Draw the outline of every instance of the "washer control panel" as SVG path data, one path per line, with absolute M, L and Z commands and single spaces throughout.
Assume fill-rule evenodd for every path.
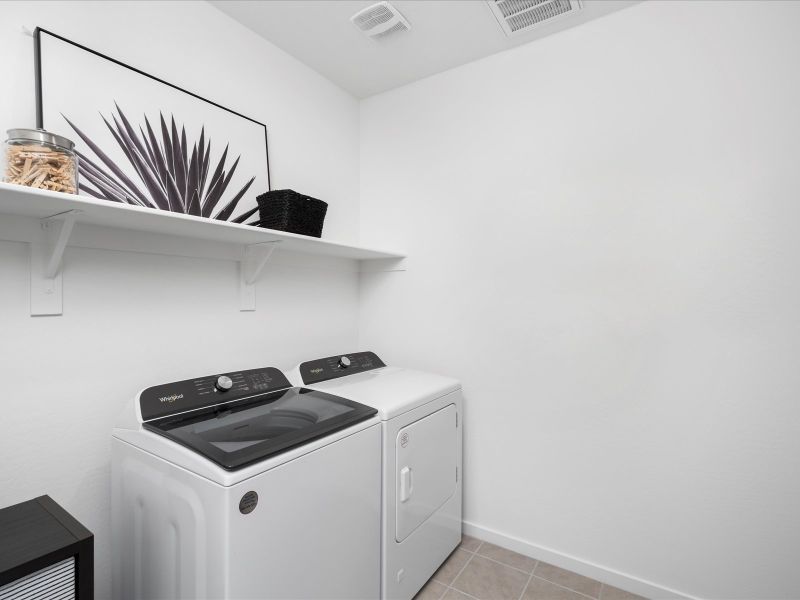
M 302 363 L 299 368 L 300 374 L 305 384 L 312 384 L 356 373 L 372 370 L 387 366 L 374 352 L 370 351 L 331 356 Z
M 258 369 L 211 375 L 151 387 L 144 390 L 140 395 L 140 407 L 142 419 L 146 421 L 249 396 L 292 387 L 286 376 L 278 369 L 271 366 Z

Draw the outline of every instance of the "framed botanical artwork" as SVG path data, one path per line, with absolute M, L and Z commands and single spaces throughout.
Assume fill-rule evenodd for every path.
M 270 189 L 267 131 L 265 124 L 47 30 L 39 28 L 34 31 L 37 126 L 75 141 L 79 162 L 79 193 L 95 198 L 228 221 L 245 222 L 256 212 L 256 196 Z

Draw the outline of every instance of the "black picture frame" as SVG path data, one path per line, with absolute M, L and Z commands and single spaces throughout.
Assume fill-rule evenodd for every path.
M 267 190 L 272 190 L 269 157 L 268 131 L 266 124 L 197 94 L 114 58 L 41 27 L 36 27 L 33 32 L 34 48 L 35 89 L 36 128 L 47 129 L 44 120 L 44 110 L 42 76 L 42 64 L 41 35 L 45 34 L 112 63 L 155 81 L 238 117 L 244 119 L 262 127 L 264 132 L 264 140 L 266 156 L 266 174 Z

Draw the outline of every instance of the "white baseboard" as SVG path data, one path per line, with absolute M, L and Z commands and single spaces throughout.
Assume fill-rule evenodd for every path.
M 558 551 L 531 543 L 509 535 L 468 522 L 463 521 L 463 530 L 465 534 L 478 538 L 538 560 L 541 560 L 590 578 L 607 583 L 615 587 L 655 600 L 665 599 L 698 600 L 697 597 L 666 587 L 599 565 L 592 563 Z

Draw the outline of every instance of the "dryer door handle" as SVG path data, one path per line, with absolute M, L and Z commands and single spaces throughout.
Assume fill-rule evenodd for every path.
M 405 502 L 410 498 L 413 492 L 413 473 L 410 467 L 406 466 L 401 469 L 400 474 L 400 501 Z

